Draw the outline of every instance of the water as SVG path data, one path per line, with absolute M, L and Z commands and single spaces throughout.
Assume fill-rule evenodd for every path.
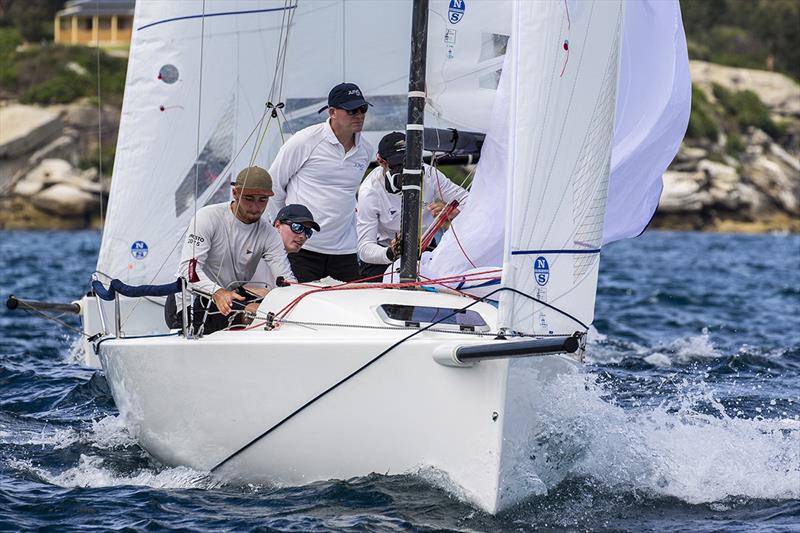
M 568 478 L 550 491 L 494 518 L 473 509 L 437 484 L 430 473 L 390 477 L 379 475 L 286 488 L 224 485 L 206 473 L 158 464 L 138 447 L 123 428 L 103 376 L 75 364 L 75 332 L 21 313 L 0 313 L 0 530 L 58 529 L 62 531 L 125 529 L 304 531 L 350 530 L 493 531 L 799 531 L 800 523 L 800 236 L 775 235 L 753 236 L 652 232 L 641 238 L 608 246 L 604 254 L 586 378 L 565 380 L 554 390 L 542 434 L 552 453 L 575 461 Z M 93 232 L 62 233 L 0 232 L 0 293 L 65 302 L 78 296 L 95 261 L 100 236 Z

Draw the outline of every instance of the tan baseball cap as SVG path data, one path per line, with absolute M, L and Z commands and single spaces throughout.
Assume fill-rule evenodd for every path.
M 237 176 L 235 182 L 232 183 L 235 187 L 251 189 L 264 189 L 272 191 L 272 179 L 269 173 L 263 168 L 256 166 L 252 166 L 243 169 Z

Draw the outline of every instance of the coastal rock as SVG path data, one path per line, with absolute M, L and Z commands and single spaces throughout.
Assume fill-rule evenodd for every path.
M 664 185 L 659 204 L 659 212 L 668 213 L 701 212 L 711 201 L 711 194 L 703 188 L 707 178 L 703 172 L 693 172 L 667 171 L 663 176 Z
M 766 156 L 759 156 L 747 164 L 743 169 L 743 175 L 759 190 L 768 197 L 773 199 L 781 209 L 792 214 L 800 214 L 800 200 L 797 196 L 800 192 L 796 173 L 794 173 L 794 180 L 790 179 L 789 174 L 780 162 L 773 160 Z
M 17 182 L 13 190 L 14 194 L 26 198 L 37 197 L 36 205 L 54 212 L 72 215 L 82 213 L 81 209 L 91 208 L 99 199 L 100 195 L 105 192 L 103 184 L 99 182 L 96 169 L 90 169 L 80 172 L 75 169 L 66 161 L 55 159 L 45 159 L 39 165 Z M 91 201 L 81 195 L 76 195 L 60 186 L 56 191 L 66 192 L 65 200 L 56 203 L 56 207 L 52 208 L 45 207 L 40 199 L 45 198 L 50 203 L 52 193 L 50 189 L 62 185 L 97 198 Z M 75 204 L 65 207 L 60 204 Z
M 774 112 L 784 116 L 800 117 L 800 85 L 785 75 L 775 72 L 738 68 L 719 65 L 706 62 L 693 60 L 690 64 L 690 70 L 693 83 L 704 89 L 707 94 L 712 95 L 712 84 L 716 83 L 728 89 L 737 91 L 748 90 L 755 92 L 764 103 Z
M 0 108 L 0 158 L 10 159 L 30 152 L 48 143 L 60 135 L 63 125 L 58 113 L 44 108 L 21 105 L 11 105 Z
M 61 216 L 77 216 L 87 214 L 99 208 L 99 197 L 91 193 L 82 190 L 71 184 L 65 183 L 58 183 L 32 196 L 30 200 L 32 204 L 42 210 Z

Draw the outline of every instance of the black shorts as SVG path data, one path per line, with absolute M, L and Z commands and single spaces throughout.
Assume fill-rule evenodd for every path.
M 302 283 L 319 280 L 329 276 L 340 281 L 349 282 L 359 279 L 359 272 L 357 258 L 357 254 L 326 254 L 302 249 L 295 253 L 287 254 L 293 272 L 298 281 Z
M 220 314 L 218 309 L 214 302 L 199 296 L 194 299 L 191 325 L 195 332 L 199 331 L 199 325 L 204 324 L 203 331 L 204 335 L 225 329 L 234 325 L 242 325 L 242 313 L 230 314 L 226 317 Z M 171 329 L 182 329 L 182 311 L 177 308 L 176 300 L 174 295 L 169 295 L 166 300 L 164 309 L 166 325 Z M 246 299 L 237 303 L 234 309 L 238 309 L 241 302 L 241 308 L 259 298 L 240 287 L 235 291 Z M 208 314 L 205 313 L 208 305 Z

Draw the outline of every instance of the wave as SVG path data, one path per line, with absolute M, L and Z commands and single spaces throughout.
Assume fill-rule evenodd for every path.
M 684 382 L 676 399 L 653 406 L 625 409 L 608 400 L 609 393 L 593 376 L 567 377 L 545 396 L 554 400 L 544 407 L 540 444 L 550 456 L 570 456 L 573 464 L 570 475 L 589 477 L 604 486 L 623 491 L 643 491 L 659 497 L 674 497 L 692 504 L 719 502 L 731 497 L 784 500 L 800 498 L 800 419 L 782 416 L 767 418 L 760 416 L 749 418 L 731 416 L 705 382 Z M 712 413 L 707 412 L 706 405 L 712 405 Z M 558 443 L 548 448 L 548 442 Z
M 159 489 L 213 489 L 221 486 L 221 482 L 213 478 L 210 474 L 183 467 L 165 468 L 161 470 L 142 469 L 131 473 L 115 472 L 113 466 L 108 466 L 104 458 L 94 455 L 81 454 L 78 465 L 60 472 L 52 472 L 27 460 L 15 459 L 8 461 L 9 466 L 42 482 L 66 488 L 81 487 L 85 488 L 89 487 L 142 486 Z

